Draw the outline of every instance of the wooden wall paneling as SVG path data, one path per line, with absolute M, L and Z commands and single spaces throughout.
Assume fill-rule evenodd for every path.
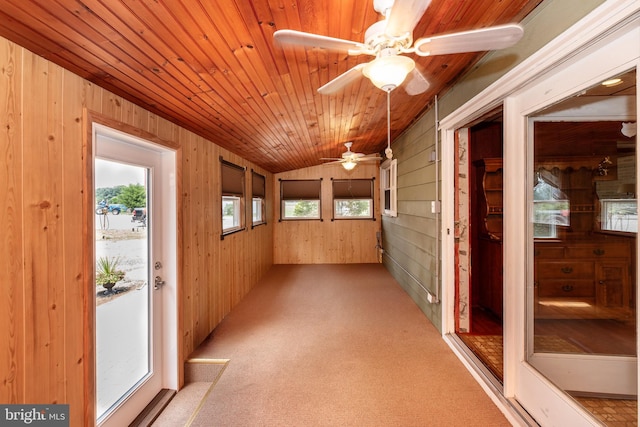
M 81 96 L 83 105 L 87 110 L 92 111 L 99 111 L 101 110 L 103 90 L 94 84 L 85 80 L 82 80 L 83 87 Z
M 85 181 L 86 166 L 89 162 L 83 143 L 83 81 L 68 71 L 64 71 L 63 79 L 62 108 L 63 129 L 62 138 L 63 149 L 62 168 L 63 174 L 62 183 L 63 187 L 62 220 L 64 244 L 64 256 L 63 260 L 65 273 L 64 308 L 64 329 L 65 337 L 74 339 L 65 339 L 66 349 L 64 363 L 66 383 L 91 386 L 85 382 L 85 374 L 93 374 L 93 366 L 86 365 L 94 362 L 89 358 L 85 358 L 85 333 L 78 334 L 78 325 L 85 325 L 89 317 L 85 311 L 84 296 L 89 276 L 85 271 L 85 258 L 76 254 L 90 253 L 93 259 L 93 247 L 85 249 L 87 230 L 84 229 L 86 222 L 79 219 L 78 212 L 83 216 L 93 214 L 94 203 L 90 204 L 90 211 L 86 206 L 87 202 L 85 189 L 77 184 Z M 70 424 L 81 425 L 83 418 L 95 418 L 93 400 L 88 398 L 94 393 L 86 393 L 84 387 L 66 387 L 66 396 L 62 403 L 71 402 L 82 403 L 82 406 L 75 407 L 71 414 Z M 95 286 L 88 285 L 89 290 L 95 291 Z
M 273 185 L 274 189 L 274 264 L 326 263 L 375 263 L 379 261 L 376 249 L 376 232 L 380 231 L 381 225 L 379 203 L 379 166 L 375 164 L 360 164 L 350 173 L 348 173 L 338 164 L 312 167 L 274 175 Z M 372 178 L 374 176 L 374 205 L 376 221 L 360 220 L 332 220 L 332 189 L 331 178 L 338 179 Z M 280 179 L 318 179 L 322 178 L 321 200 L 323 221 L 309 220 L 279 221 L 280 197 Z
M 198 177 L 197 185 L 199 200 L 196 205 L 197 209 L 197 223 L 198 230 L 196 243 L 197 247 L 198 267 L 198 275 L 197 286 L 195 290 L 196 303 L 195 334 L 195 346 L 208 334 L 208 321 L 207 317 L 209 312 L 208 296 L 209 282 L 209 267 L 206 256 L 206 247 L 209 236 L 207 232 L 207 225 L 205 217 L 206 204 L 210 202 L 208 195 L 209 188 L 207 186 L 206 174 L 214 168 L 209 169 L 205 163 L 207 156 L 207 147 L 204 141 L 198 139 L 199 156 L 196 160 L 196 168 L 195 172 Z
M 186 326 L 191 333 L 191 346 L 195 347 L 198 335 L 198 323 L 201 310 L 201 290 L 205 264 L 202 255 L 202 249 L 205 239 L 202 220 L 203 186 L 202 182 L 203 178 L 201 169 L 202 165 L 203 148 L 199 138 L 192 142 L 193 146 L 191 152 L 191 162 L 190 166 L 192 175 L 195 179 L 191 183 L 192 205 L 184 208 L 191 210 L 191 231 L 189 234 L 192 247 L 191 256 L 194 262 L 192 286 L 193 286 L 193 299 L 191 303 L 192 312 L 192 323 Z
M 224 154 L 218 150 L 211 146 L 211 152 L 207 162 L 206 169 L 209 176 L 208 182 L 210 183 L 205 194 L 207 204 L 211 206 L 216 206 L 216 209 L 210 208 L 210 215 L 208 219 L 210 226 L 210 232 L 208 238 L 211 244 L 212 252 L 217 256 L 213 256 L 207 264 L 207 278 L 204 284 L 211 289 L 211 302 L 214 309 L 208 313 L 208 321 L 212 328 L 225 316 L 227 308 L 230 306 L 231 295 L 229 289 L 231 278 L 228 271 L 224 268 L 231 252 L 227 252 L 220 239 L 221 229 L 221 208 L 216 202 L 221 199 L 220 178 L 221 174 L 219 157 Z
M 183 144 L 184 156 L 181 163 L 183 184 L 183 190 L 179 208 L 182 212 L 184 220 L 182 238 L 183 258 L 182 271 L 182 292 L 181 299 L 183 306 L 181 316 L 183 327 L 182 343 L 183 343 L 184 358 L 194 350 L 192 333 L 190 325 L 193 325 L 195 299 L 194 292 L 196 276 L 196 268 L 198 260 L 194 255 L 194 226 L 194 210 L 195 198 L 194 193 L 196 175 L 193 171 L 192 165 L 196 158 L 192 155 L 195 148 L 192 139 L 186 131 L 180 130 L 180 140 Z
M 94 425 L 95 397 L 93 344 L 93 248 L 89 223 L 78 219 L 78 212 L 93 213 L 92 187 L 83 184 L 92 167 L 90 129 L 82 118 L 83 111 L 100 117 L 100 122 L 112 127 L 124 122 L 135 136 L 157 135 L 178 150 L 179 230 L 179 278 L 181 357 L 187 357 L 246 294 L 273 263 L 273 223 L 230 236 L 224 246 L 220 238 L 219 154 L 249 168 L 254 166 L 214 144 L 91 83 L 7 41 L 0 39 L 0 113 L 8 130 L 0 134 L 2 158 L 0 195 L 5 206 L 0 213 L 5 232 L 0 247 L 0 285 L 5 296 L 0 303 L 0 320 L 5 327 L 0 344 L 0 365 L 2 374 L 0 401 L 15 403 L 68 403 L 71 407 L 71 425 Z M 274 176 L 261 170 L 269 183 Z M 268 204 L 272 216 L 272 200 Z M 267 192 L 273 195 L 272 184 Z
M 24 381 L 26 367 L 24 363 L 25 353 L 25 337 L 22 332 L 25 327 L 24 296 L 23 247 L 24 243 L 22 238 L 24 227 L 23 218 L 24 208 L 22 204 L 24 165 L 21 161 L 23 157 L 21 108 L 22 100 L 22 71 L 23 51 L 5 40 L 0 38 L 0 114 L 3 130 L 0 134 L 0 183 L 0 198 L 3 202 L 3 207 L 0 211 L 0 222 L 3 228 L 3 237 L 0 243 L 0 291 L 4 297 L 0 299 L 0 322 L 3 326 L 0 342 L 0 402 L 13 403 L 23 401 L 26 392 Z
M 25 359 L 26 371 L 25 386 L 30 392 L 27 398 L 30 402 L 51 403 L 56 400 L 56 384 L 61 375 L 52 363 L 60 354 L 60 346 L 64 345 L 63 334 L 59 333 L 60 324 L 55 308 L 60 301 L 56 301 L 56 292 L 63 292 L 64 276 L 56 264 L 61 255 L 56 241 L 59 231 L 56 217 L 60 216 L 60 199 L 57 186 L 60 182 L 58 153 L 54 146 L 58 142 L 49 138 L 51 129 L 49 129 L 50 109 L 55 106 L 49 104 L 50 68 L 47 61 L 34 55 L 26 55 L 24 63 L 24 93 L 28 94 L 23 101 L 25 109 L 23 116 L 25 125 L 23 134 L 25 141 L 23 155 L 25 166 L 23 202 L 24 206 L 25 244 L 24 248 L 25 282 L 25 329 L 34 332 L 25 344 Z M 48 372 L 46 376 L 38 375 L 41 370 Z
M 47 114 L 45 135 L 39 135 L 43 140 L 43 149 L 49 151 L 45 157 L 56 179 L 45 178 L 48 182 L 41 188 L 43 192 L 34 197 L 41 197 L 40 208 L 45 220 L 44 230 L 47 242 L 43 255 L 48 257 L 47 275 L 34 281 L 34 286 L 38 288 L 38 295 L 46 287 L 47 297 L 46 306 L 40 306 L 47 317 L 46 322 L 43 318 L 35 327 L 41 330 L 45 325 L 53 323 L 54 327 L 49 327 L 50 331 L 46 336 L 47 344 L 51 350 L 48 362 L 48 366 L 52 375 L 48 399 L 53 402 L 58 403 L 66 399 L 65 376 L 65 357 L 67 345 L 73 345 L 73 341 L 69 342 L 64 339 L 64 312 L 67 304 L 64 298 L 69 277 L 64 267 L 65 251 L 65 239 L 63 223 L 64 179 L 65 172 L 63 161 L 62 84 L 63 69 L 47 61 L 46 102 Z
M 177 130 L 177 126 L 173 123 L 163 118 L 158 117 L 157 123 L 157 127 L 153 133 L 163 140 L 170 141 L 179 141 L 175 138 L 177 138 L 178 134 Z
M 148 113 L 144 110 L 137 106 L 133 103 L 127 100 L 122 100 L 122 121 L 131 125 L 138 128 L 143 129 L 150 131 L 148 127 Z M 169 140 L 180 140 L 178 139 L 172 138 Z
M 102 98 L 102 105 L 99 111 L 104 115 L 112 118 L 118 121 L 122 122 L 122 110 L 121 108 L 123 99 L 113 93 L 105 92 Z
M 201 208 L 202 226 L 204 230 L 204 239 L 201 253 L 203 264 L 203 279 L 200 283 L 203 289 L 203 304 L 201 313 L 205 315 L 201 323 L 202 332 L 199 336 L 199 343 L 209 334 L 218 323 L 221 316 L 218 311 L 214 309 L 217 293 L 221 290 L 219 286 L 219 273 L 215 263 L 215 258 L 211 255 L 219 251 L 222 257 L 232 256 L 232 254 L 221 251 L 219 246 L 221 225 L 221 216 L 217 212 L 221 211 L 220 202 L 220 173 L 219 150 L 213 145 L 200 138 L 203 147 L 202 154 L 202 164 L 199 163 L 202 179 L 202 199 Z

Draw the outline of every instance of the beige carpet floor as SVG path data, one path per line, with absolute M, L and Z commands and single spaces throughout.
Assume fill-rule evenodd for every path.
M 227 316 L 210 337 L 190 356 L 195 358 L 230 359 L 226 369 L 205 399 L 191 426 L 202 426 L 509 426 L 509 423 L 451 351 L 438 332 L 382 265 L 276 265 L 237 307 Z

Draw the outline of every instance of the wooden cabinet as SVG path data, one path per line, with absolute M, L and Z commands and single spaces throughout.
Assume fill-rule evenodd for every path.
M 631 296 L 630 285 L 632 281 L 631 260 L 632 249 L 630 240 L 621 239 L 583 242 L 536 242 L 534 251 L 535 265 L 536 317 L 573 318 L 615 318 L 624 319 L 631 315 Z
M 503 231 L 503 165 L 502 158 L 486 158 L 474 162 L 477 174 L 476 178 L 480 209 L 481 225 L 480 235 L 485 235 L 497 240 L 501 240 Z

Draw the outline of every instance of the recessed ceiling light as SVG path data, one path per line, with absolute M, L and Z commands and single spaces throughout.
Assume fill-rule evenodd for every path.
M 618 85 L 622 83 L 623 82 L 622 79 L 618 78 L 614 78 L 614 79 L 607 80 L 603 82 L 602 83 L 603 86 L 610 87 Z

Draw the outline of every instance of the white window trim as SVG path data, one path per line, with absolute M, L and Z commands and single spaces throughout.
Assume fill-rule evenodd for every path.
M 397 217 L 397 159 L 386 159 L 380 166 L 380 200 L 381 212 L 383 216 L 393 217 Z M 386 210 L 385 199 L 385 193 L 388 189 L 390 192 L 390 208 Z
M 260 225 L 266 224 L 265 211 L 265 199 L 262 197 L 252 197 L 252 227 Z M 258 202 L 260 206 L 259 209 L 255 209 L 254 203 Z M 255 220 L 255 213 L 259 213 L 260 217 L 258 220 Z
M 224 211 L 224 204 L 225 200 L 233 201 L 234 210 L 233 208 L 233 223 L 231 226 L 224 228 L 224 212 L 223 213 L 223 233 L 228 234 L 233 232 L 242 230 L 244 228 L 242 222 L 242 197 L 238 195 L 230 195 L 226 196 L 222 196 L 223 206 Z

